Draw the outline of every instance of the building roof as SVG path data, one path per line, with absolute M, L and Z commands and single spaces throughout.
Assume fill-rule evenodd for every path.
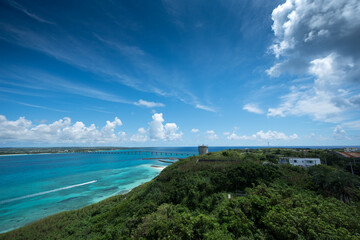
M 336 152 L 339 154 L 344 157 L 349 158 L 360 158 L 360 152 Z

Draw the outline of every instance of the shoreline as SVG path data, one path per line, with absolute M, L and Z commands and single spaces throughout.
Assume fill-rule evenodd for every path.
M 118 192 L 107 195 L 103 195 L 103 196 L 90 199 L 87 204 L 83 205 L 78 208 L 72 209 L 61 209 L 63 210 L 53 212 L 49 214 L 44 215 L 39 218 L 34 219 L 24 224 L 18 225 L 16 227 L 12 227 L 5 230 L 0 230 L 0 236 L 8 232 L 21 228 L 25 226 L 44 219 L 64 212 L 71 211 L 76 211 L 83 208 L 96 204 L 112 197 L 117 196 L 125 195 L 133 190 L 133 189 L 153 180 L 166 166 L 159 166 L 153 165 L 147 167 L 158 169 L 161 171 L 156 171 L 157 173 L 155 177 L 136 180 L 137 181 L 127 184 L 123 185 L 123 189 Z M 21 200 L 30 197 L 35 197 L 39 195 L 43 195 L 49 193 L 56 192 L 67 189 L 79 186 L 88 185 L 88 184 L 97 182 L 97 180 L 93 180 L 85 183 L 76 184 L 72 186 L 68 186 L 38 193 L 33 194 L 29 194 L 28 196 L 5 200 L 5 202 L 0 201 L 0 205 L 4 204 L 2 203 L 12 202 L 12 200 Z M 62 201 L 67 200 L 65 197 Z M 27 154 L 22 154 L 25 155 Z
M 163 166 L 151 165 L 152 168 L 161 169 L 162 170 L 166 168 L 168 166 Z
M 15 156 L 28 155 L 32 155 L 47 154 L 59 154 L 57 153 L 16 153 L 12 154 L 0 154 L 0 158 L 2 156 Z

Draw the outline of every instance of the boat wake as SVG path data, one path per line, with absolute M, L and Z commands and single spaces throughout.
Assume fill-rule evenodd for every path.
M 24 199 L 38 196 L 59 191 L 73 188 L 85 185 L 90 184 L 97 182 L 97 180 L 92 180 L 94 181 L 91 181 L 74 185 L 64 187 L 51 190 L 27 195 L 15 198 L 5 200 L 1 201 L 0 200 L 0 204 L 4 204 L 7 203 Z

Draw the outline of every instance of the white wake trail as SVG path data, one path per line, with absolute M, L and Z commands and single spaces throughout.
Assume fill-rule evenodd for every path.
M 63 187 L 64 188 L 59 188 L 47 191 L 37 193 L 23 196 L 15 198 L 5 200 L 1 201 L 0 200 L 0 204 L 4 204 L 7 203 L 24 199 L 29 198 L 46 194 L 63 190 L 68 189 L 69 189 L 85 185 L 97 182 L 97 180 L 92 180 L 94 181 L 91 181 L 74 185 Z

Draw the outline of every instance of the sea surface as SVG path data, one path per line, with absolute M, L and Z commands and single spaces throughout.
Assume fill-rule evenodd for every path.
M 45 217 L 62 211 L 78 209 L 117 194 L 123 194 L 157 176 L 162 169 L 151 166 L 166 166 L 170 164 L 161 162 L 157 160 L 166 157 L 183 158 L 189 156 L 183 153 L 190 149 L 161 149 L 136 149 L 116 151 L 111 151 L 113 154 L 99 152 L 95 153 L 67 153 L 0 156 L 0 232 L 5 232 L 25 225 Z M 159 158 L 157 159 L 142 159 L 144 158 Z
M 152 148 L 121 150 L 104 153 L 99 152 L 87 153 L 32 154 L 24 155 L 0 156 L 0 233 L 20 227 L 45 217 L 62 211 L 78 209 L 117 194 L 123 194 L 157 176 L 162 170 L 151 166 L 166 166 L 170 163 L 164 163 L 157 160 L 166 157 L 183 158 L 189 156 L 184 153 L 197 154 L 197 147 L 165 147 L 163 148 Z M 209 151 L 219 151 L 232 148 L 247 148 L 245 147 L 209 147 Z M 333 148 L 332 147 L 310 147 L 308 148 Z M 246 147 L 250 148 L 262 148 L 260 147 Z M 156 158 L 154 159 L 143 159 L 145 158 Z

